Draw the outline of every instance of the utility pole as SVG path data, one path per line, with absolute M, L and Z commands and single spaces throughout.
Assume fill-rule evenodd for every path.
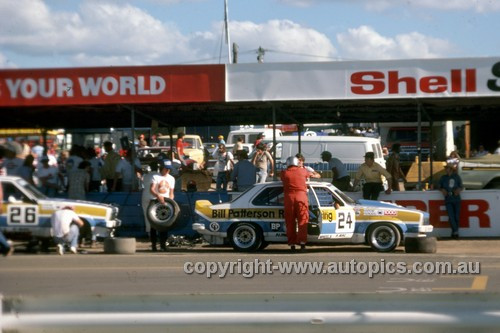
M 265 49 L 263 49 L 260 45 L 257 51 L 258 57 L 257 55 L 257 60 L 259 63 L 263 63 L 264 61 Z
M 225 39 L 226 43 L 228 46 L 228 63 L 231 64 L 232 62 L 231 51 L 231 47 L 229 31 L 228 20 L 228 1 L 226 0 L 224 1 L 225 13 L 224 18 L 225 30 L 225 34 L 226 38 Z
M 235 43 L 233 41 L 233 63 L 238 63 L 238 54 L 239 46 Z

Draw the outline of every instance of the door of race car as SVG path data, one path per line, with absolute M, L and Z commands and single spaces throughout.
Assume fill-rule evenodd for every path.
M 3 200 L 0 204 L 3 204 L 3 210 L 0 216 L 0 226 L 3 231 L 9 233 L 17 233 L 21 234 L 26 233 L 32 234 L 35 228 L 40 227 L 40 221 L 39 206 L 24 194 L 14 183 L 8 182 L 2 182 Z
M 346 205 L 340 200 L 327 187 L 315 186 L 309 190 L 310 218 L 308 233 L 311 235 L 318 235 L 318 239 L 351 238 L 353 234 L 355 226 L 355 213 L 353 208 Z

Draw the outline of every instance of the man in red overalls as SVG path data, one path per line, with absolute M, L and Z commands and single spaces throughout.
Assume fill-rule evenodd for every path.
M 284 193 L 284 201 L 286 230 L 288 241 L 292 251 L 295 251 L 295 246 L 300 244 L 302 253 L 306 251 L 305 245 L 307 241 L 307 224 L 309 219 L 307 189 L 306 181 L 309 174 L 307 170 L 298 166 L 300 161 L 295 157 L 289 157 L 287 160 L 287 169 L 281 172 L 281 179 L 283 183 Z M 298 234 L 296 230 L 296 220 L 298 225 Z

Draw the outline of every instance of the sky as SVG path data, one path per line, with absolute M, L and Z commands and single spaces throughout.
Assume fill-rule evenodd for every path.
M 238 44 L 238 63 L 256 63 L 259 47 L 264 50 L 263 62 L 305 62 L 351 60 L 366 60 L 500 56 L 500 0 L 228 0 L 229 36 L 231 44 Z M 224 26 L 224 0 L 0 0 L 0 68 L 29 68 L 201 64 L 213 64 L 228 63 L 229 46 L 225 43 Z

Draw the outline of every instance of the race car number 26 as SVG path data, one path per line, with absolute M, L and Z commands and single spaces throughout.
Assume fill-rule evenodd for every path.
M 13 224 L 17 225 L 22 224 L 36 224 L 38 215 L 38 206 L 28 206 L 24 205 L 22 206 L 9 206 L 8 211 L 8 224 Z

